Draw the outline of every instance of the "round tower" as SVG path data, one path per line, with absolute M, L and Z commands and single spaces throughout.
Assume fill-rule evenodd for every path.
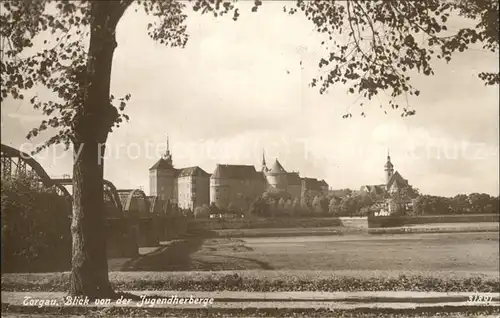
M 272 167 L 266 174 L 267 180 L 270 186 L 274 188 L 279 189 L 286 190 L 287 188 L 287 173 L 277 159 L 276 159 Z
M 229 181 L 225 178 L 224 174 L 225 166 L 223 165 L 217 164 L 215 170 L 212 174 L 210 178 L 210 204 L 214 203 L 217 207 L 221 208 L 225 208 L 228 204 L 229 195 L 228 191 L 229 187 Z

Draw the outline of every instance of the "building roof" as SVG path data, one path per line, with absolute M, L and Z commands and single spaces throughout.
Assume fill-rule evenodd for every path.
M 330 190 L 329 193 L 335 197 L 339 198 L 340 199 L 346 197 L 352 193 L 352 190 L 348 189 L 336 189 L 334 190 Z
M 193 166 L 195 167 L 190 167 L 179 169 L 177 169 L 177 177 L 181 177 L 194 176 L 198 177 L 207 176 L 211 176 L 208 173 L 199 167 L 197 166 Z
M 172 169 L 173 167 L 170 161 L 167 160 L 163 158 L 161 158 L 148 170 L 161 170 L 159 169 L 165 170 Z
M 301 184 L 301 179 L 298 173 L 292 172 L 287 174 L 287 184 L 293 186 L 300 186 Z
M 391 177 L 387 185 L 387 189 L 391 188 L 392 187 L 395 182 L 396 184 L 396 186 L 401 189 L 402 188 L 408 187 L 408 181 L 401 176 L 397 170 Z
M 323 186 L 328 186 L 328 185 L 324 179 L 323 179 L 319 181 L 319 185 L 325 187 Z
M 265 174 L 265 172 L 259 171 L 257 171 L 257 175 L 256 175 L 255 179 L 260 181 L 266 183 L 267 181 Z
M 218 179 L 222 178 L 229 179 L 262 179 L 262 173 L 257 172 L 254 166 L 246 165 L 235 165 L 221 164 L 217 164 L 216 168 L 211 177 L 213 179 Z
M 321 190 L 321 186 L 319 181 L 317 179 L 313 178 L 303 178 L 301 179 L 303 183 L 305 188 L 308 190 Z
M 363 185 L 362 187 L 361 185 L 360 191 L 376 194 L 377 195 L 385 193 L 386 185 Z
M 277 158 L 274 163 L 269 172 L 271 174 L 280 174 L 287 173 L 286 171 L 279 162 Z

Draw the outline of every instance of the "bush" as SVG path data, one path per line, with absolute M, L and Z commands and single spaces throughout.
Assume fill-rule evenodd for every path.
M 252 202 L 249 209 L 250 214 L 254 216 L 266 217 L 271 216 L 269 205 L 266 200 L 260 197 L 259 197 Z
M 70 220 L 71 207 L 64 197 L 59 196 L 54 190 L 38 187 L 33 178 L 23 177 L 24 178 L 2 180 L 1 192 L 2 240 L 1 244 L 2 260 L 2 272 L 47 271 L 68 270 L 71 260 L 71 247 Z
M 182 216 L 189 218 L 193 218 L 194 216 L 194 212 L 189 208 L 185 209 L 183 209 L 182 212 Z
M 211 211 L 209 206 L 206 204 L 205 204 L 202 206 L 196 207 L 194 211 L 194 214 L 195 218 L 209 218 L 210 214 Z

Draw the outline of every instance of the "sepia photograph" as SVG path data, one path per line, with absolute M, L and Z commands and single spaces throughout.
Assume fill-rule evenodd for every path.
M 1 195 L 1 317 L 180 317 L 388 317 L 397 318 L 448 317 L 500 317 L 500 308 L 499 1 L 493 0 L 1 0 L 0 5 Z

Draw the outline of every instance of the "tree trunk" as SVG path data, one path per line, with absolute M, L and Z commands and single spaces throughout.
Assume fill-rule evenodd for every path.
M 96 143 L 88 142 L 74 145 L 81 154 L 75 159 L 73 173 L 73 218 L 71 228 L 73 242 L 72 249 L 72 267 L 70 291 L 70 295 L 85 295 L 91 297 L 108 297 L 113 294 L 109 281 L 108 274 L 105 225 L 106 217 L 104 212 L 103 187 L 103 166 L 98 164 L 99 147 L 104 147 Z
M 117 117 L 117 111 L 110 103 L 110 82 L 113 54 L 116 47 L 115 34 L 116 25 L 126 7 L 118 1 L 92 1 L 91 6 L 91 24 L 90 43 L 87 63 L 86 80 L 83 89 L 84 98 L 83 106 L 78 111 L 74 123 L 74 148 L 75 154 L 73 170 L 73 214 L 71 228 L 73 244 L 72 249 L 72 268 L 70 286 L 70 295 L 88 296 L 92 298 L 114 296 L 109 280 L 108 273 L 105 224 L 106 220 L 103 191 L 103 160 L 105 144 L 109 131 Z

